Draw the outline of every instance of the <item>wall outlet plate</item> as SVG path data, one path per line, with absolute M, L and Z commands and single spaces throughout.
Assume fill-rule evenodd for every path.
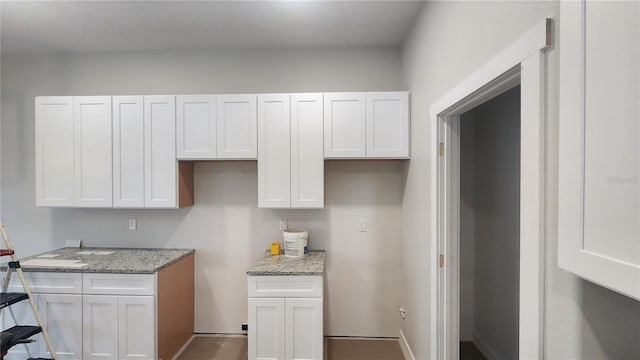
M 248 324 L 244 323 L 241 326 L 241 330 L 244 331 L 248 331 Z

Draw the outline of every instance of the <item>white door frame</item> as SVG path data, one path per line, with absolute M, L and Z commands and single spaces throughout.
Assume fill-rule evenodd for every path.
M 455 360 L 459 359 L 459 294 L 459 229 L 458 225 L 459 209 L 459 143 L 458 122 L 461 114 L 517 85 L 521 84 L 521 150 L 520 191 L 520 234 L 519 359 L 542 359 L 544 355 L 543 349 L 545 237 L 544 232 L 545 181 L 546 49 L 551 46 L 551 19 L 545 19 L 431 106 L 431 186 L 431 225 L 430 229 L 432 262 L 430 278 L 431 284 L 431 359 Z M 442 254 L 445 266 L 439 267 Z

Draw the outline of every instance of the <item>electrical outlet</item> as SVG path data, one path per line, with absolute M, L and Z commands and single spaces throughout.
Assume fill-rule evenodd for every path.
M 284 220 L 280 220 L 280 230 L 286 230 L 288 227 L 288 220 L 286 219 L 282 219 Z
M 129 230 L 135 231 L 133 230 L 137 230 L 137 220 L 134 218 L 131 219 L 130 218 L 128 222 Z
M 399 307 L 398 312 L 399 310 L 399 314 L 403 320 L 404 319 L 406 318 L 406 310 L 403 306 Z
M 248 324 L 246 323 L 242 323 L 241 327 L 241 331 L 245 332 L 248 331 Z
M 367 220 L 365 218 L 361 218 L 359 221 L 359 231 L 362 232 L 367 232 Z

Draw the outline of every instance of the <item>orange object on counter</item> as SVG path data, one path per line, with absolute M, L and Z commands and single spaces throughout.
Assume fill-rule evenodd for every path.
M 271 244 L 271 255 L 279 255 L 280 253 L 280 243 L 276 242 L 275 242 Z

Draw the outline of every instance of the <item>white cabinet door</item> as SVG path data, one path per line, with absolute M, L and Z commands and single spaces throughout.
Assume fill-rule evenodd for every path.
M 324 93 L 324 156 L 327 158 L 364 158 L 366 154 L 365 129 L 365 93 Z
M 258 142 L 259 146 L 258 157 L 258 208 L 290 208 L 290 160 L 291 156 L 290 141 L 290 107 L 289 94 L 258 95 Z
M 75 206 L 80 207 L 112 207 L 112 112 L 111 97 L 105 96 L 84 96 L 74 97 L 75 157 Z
M 640 300 L 640 188 L 638 179 L 640 174 L 640 109 L 638 100 L 640 96 L 640 3 L 636 1 L 615 3 L 593 1 L 579 2 L 561 2 L 562 21 L 560 30 L 562 47 L 560 64 L 559 193 L 558 265 L 583 278 L 636 299 Z
M 285 316 L 284 312 L 285 298 L 248 298 L 248 356 L 249 360 L 265 360 L 269 359 L 276 360 L 281 360 L 285 358 Z
M 145 208 L 177 208 L 177 168 L 175 138 L 175 96 L 144 96 L 145 162 Z
M 323 360 L 323 303 L 322 299 L 305 299 L 287 298 L 285 301 L 285 315 L 286 323 L 285 327 L 286 331 L 285 338 L 287 360 L 299 360 L 306 359 Z
M 154 360 L 156 357 L 156 347 L 155 340 L 156 334 L 154 296 L 118 296 L 118 313 L 119 359 L 145 359 Z
M 257 155 L 257 118 L 256 95 L 217 95 L 217 157 L 224 159 L 256 159 Z
M 28 325 L 37 326 L 37 322 L 28 300 L 26 300 L 12 305 L 10 309 L 6 308 L 2 310 L 2 330 L 7 329 L 17 325 Z M 40 335 L 38 335 L 31 338 L 38 341 L 32 343 L 16 345 L 10 349 L 3 359 L 8 360 L 23 360 L 29 358 L 38 358 L 38 344 L 40 341 L 44 341 Z M 38 295 L 33 295 L 34 302 L 38 307 Z M 16 321 L 14 322 L 11 313 L 12 312 L 15 317 Z
M 85 295 L 83 298 L 83 326 L 82 330 L 83 334 L 83 359 L 118 359 L 118 296 L 96 295 Z
M 74 181 L 74 130 L 73 97 L 36 97 L 35 104 L 36 152 L 35 156 L 36 170 L 36 206 L 74 206 L 75 202 Z
M 324 154 L 323 131 L 323 94 L 319 93 L 310 94 L 291 94 L 291 208 L 324 208 Z
M 47 330 L 58 359 L 82 359 L 82 295 L 56 294 L 39 294 L 39 310 L 44 326 Z M 50 354 L 47 348 L 46 343 L 40 335 L 39 337 L 39 351 L 40 357 L 49 358 Z
M 144 208 L 144 131 L 143 96 L 115 96 L 113 101 L 113 205 L 117 208 Z
M 409 158 L 409 115 L 408 92 L 368 92 L 366 96 L 366 145 L 367 149 L 366 154 L 368 158 Z
M 216 134 L 217 130 L 216 117 L 216 97 L 212 95 L 182 95 L 176 97 L 177 107 L 177 159 L 216 159 Z

